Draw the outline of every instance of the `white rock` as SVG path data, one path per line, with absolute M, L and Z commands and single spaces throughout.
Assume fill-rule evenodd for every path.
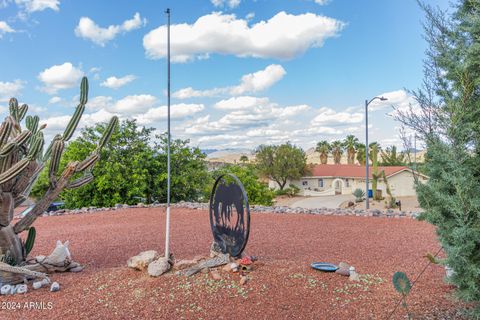
M 6 284 L 7 285 L 3 285 L 0 289 L 0 294 L 2 295 L 6 295 L 11 294 L 12 288 L 13 286 Z
M 153 277 L 157 277 L 170 270 L 171 266 L 168 260 L 168 258 L 164 257 L 162 257 L 152 262 L 148 265 L 148 274 Z
M 149 265 L 149 264 L 153 262 L 158 255 L 158 252 L 154 250 L 151 250 L 142 252 L 138 255 L 130 258 L 127 262 L 127 266 L 134 269 L 141 270 L 145 270 Z
M 28 290 L 28 288 L 26 284 L 20 284 L 16 286 L 16 293 L 19 294 L 25 294 Z
M 40 289 L 43 285 L 42 281 L 35 281 L 37 282 L 33 282 L 32 286 L 34 290 Z
M 55 292 L 60 290 L 60 286 L 58 282 L 53 282 L 50 288 L 51 293 L 52 292 Z

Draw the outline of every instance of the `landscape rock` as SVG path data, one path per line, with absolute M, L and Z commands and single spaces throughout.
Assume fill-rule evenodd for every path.
M 28 290 L 28 288 L 26 284 L 20 284 L 16 286 L 16 290 L 15 288 L 17 294 L 25 294 Z
M 13 286 L 11 285 L 5 284 L 7 285 L 3 285 L 0 289 L 0 294 L 3 295 L 7 295 L 11 294 L 11 292 L 13 288 Z
M 239 284 L 241 285 L 245 285 L 248 281 L 248 280 L 247 276 L 241 276 L 240 279 Z
M 343 276 L 350 276 L 350 272 L 349 268 L 340 267 L 340 268 L 335 271 L 335 273 L 339 274 Z
M 52 292 L 56 292 L 60 290 L 60 286 L 58 282 L 53 282 L 50 288 L 51 293 Z
M 42 281 L 36 281 L 37 282 L 33 282 L 32 286 L 34 290 L 35 289 L 36 290 L 42 288 L 43 284 Z
M 171 266 L 168 258 L 164 257 L 160 257 L 160 258 L 152 262 L 148 265 L 148 274 L 153 277 L 157 277 L 163 274 L 169 270 L 170 270 Z
M 360 281 L 359 274 L 356 272 L 354 267 L 352 266 L 349 271 L 350 271 L 349 280 L 352 281 Z
M 146 269 L 149 265 L 151 263 L 155 260 L 158 255 L 158 252 L 154 250 L 150 250 L 142 252 L 138 255 L 130 258 L 127 262 L 127 266 L 131 268 L 136 269 L 141 271 Z

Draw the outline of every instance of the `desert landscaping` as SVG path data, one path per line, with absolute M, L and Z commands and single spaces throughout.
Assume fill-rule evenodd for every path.
M 1 311 L 2 319 L 60 318 L 145 319 L 149 318 L 168 319 L 174 318 L 194 319 L 243 317 L 247 309 L 250 316 L 257 319 L 280 318 L 299 319 L 340 318 L 384 319 L 395 307 L 400 298 L 391 284 L 392 273 L 401 270 L 414 279 L 428 262 L 423 256 L 439 249 L 432 225 L 407 218 L 399 219 L 370 217 L 259 213 L 253 213 L 250 241 L 245 253 L 258 257 L 247 277 L 249 282 L 240 286 L 238 273 L 226 272 L 219 268 L 220 279 L 214 279 L 210 271 L 202 272 L 191 277 L 178 276 L 173 272 L 158 278 L 152 278 L 142 272 L 126 268 L 126 260 L 142 251 L 153 249 L 161 251 L 165 236 L 157 231 L 164 228 L 165 208 L 131 208 L 72 215 L 40 217 L 35 225 L 41 235 L 32 254 L 48 252 L 57 238 L 70 240 L 70 250 L 74 259 L 83 263 L 85 270 L 79 273 L 55 273 L 51 278 L 61 284 L 61 291 L 52 293 L 46 288 L 30 291 L 25 295 L 15 295 L 8 298 L 10 304 L 24 304 L 32 301 L 44 303 L 44 307 L 20 308 Z M 418 319 L 460 318 L 457 301 L 452 297 L 453 287 L 444 283 L 445 271 L 442 266 L 430 265 L 412 290 L 408 300 L 411 313 Z M 211 240 L 207 211 L 182 208 L 176 208 L 171 212 L 174 218 L 172 226 L 172 252 L 177 260 L 192 259 L 196 256 L 208 256 Z M 360 282 L 355 282 L 335 273 L 323 273 L 309 268 L 313 261 L 345 262 L 355 267 L 360 275 Z M 400 307 L 391 319 L 404 319 L 405 313 Z

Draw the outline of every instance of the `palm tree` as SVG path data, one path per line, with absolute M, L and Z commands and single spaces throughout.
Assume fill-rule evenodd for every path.
M 342 142 L 338 140 L 331 142 L 331 144 L 333 157 L 334 159 L 334 163 L 336 164 L 340 164 L 342 155 L 344 150 Z
M 366 163 L 366 156 L 365 149 L 366 151 L 365 144 L 361 143 L 358 143 L 356 147 L 357 150 L 356 157 L 357 160 L 360 165 L 365 165 Z
M 347 163 L 350 164 L 354 164 L 356 149 L 356 147 L 359 141 L 354 135 L 348 135 L 343 141 L 343 145 L 347 152 Z
M 320 160 L 321 164 L 327 164 L 328 160 L 328 154 L 329 154 L 331 150 L 331 146 L 330 145 L 327 141 L 323 140 L 323 141 L 318 142 L 315 151 L 319 153 L 320 153 Z

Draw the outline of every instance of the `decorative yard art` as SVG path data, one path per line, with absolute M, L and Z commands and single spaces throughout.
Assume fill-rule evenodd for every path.
M 245 248 L 248 241 L 250 228 L 250 212 L 247 195 L 242 183 L 235 175 L 229 174 L 224 174 L 217 178 L 212 190 L 209 207 L 210 223 L 215 243 L 220 251 L 225 254 L 229 254 L 232 258 L 240 256 Z

